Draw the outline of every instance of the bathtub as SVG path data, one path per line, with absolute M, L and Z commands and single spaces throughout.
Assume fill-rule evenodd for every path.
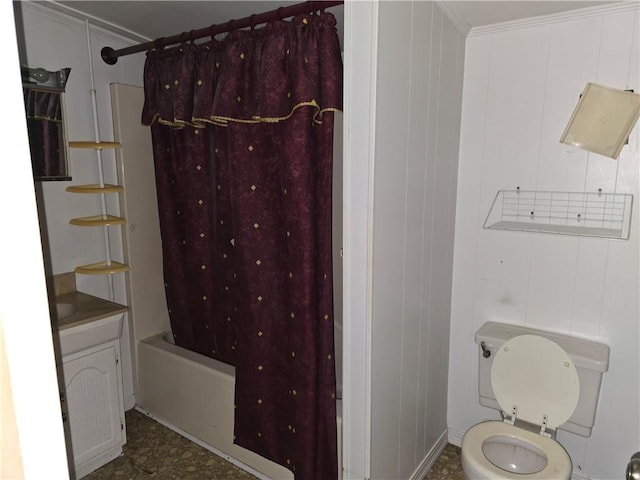
M 136 401 L 139 409 L 161 423 L 260 478 L 267 479 L 293 479 L 293 474 L 285 468 L 233 443 L 233 430 L 235 369 L 224 363 L 174 345 L 166 334 L 160 334 L 142 340 L 137 344 L 138 356 L 139 383 Z M 338 400 L 337 409 L 339 478 L 341 478 L 342 423 L 341 400 Z

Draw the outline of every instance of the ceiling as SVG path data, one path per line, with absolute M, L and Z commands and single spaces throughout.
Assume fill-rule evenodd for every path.
M 297 3 L 300 1 L 248 1 L 225 0 L 209 1 L 150 1 L 144 0 L 128 1 L 66 0 L 57 3 L 112 23 L 148 39 L 171 36 L 179 33 L 249 16 L 254 13 L 258 13 Z M 613 2 L 599 1 L 452 1 L 440 2 L 452 14 L 457 17 L 459 23 L 466 24 L 470 27 L 478 27 L 508 21 L 568 11 Z M 337 17 L 339 33 L 343 31 L 343 6 L 329 9 Z
M 210 25 L 223 23 L 233 19 L 240 19 L 258 13 L 300 3 L 300 1 L 267 1 L 251 0 L 245 1 L 223 0 L 212 1 L 166 0 L 155 1 L 143 0 L 122 1 L 72 0 L 56 2 L 112 23 L 150 39 L 172 36 L 187 31 L 204 28 Z M 335 13 L 336 7 L 330 10 Z M 338 7 L 341 12 L 343 7 Z

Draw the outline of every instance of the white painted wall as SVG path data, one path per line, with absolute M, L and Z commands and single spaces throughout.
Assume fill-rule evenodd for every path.
M 380 2 L 378 16 L 378 46 L 373 204 L 371 390 L 371 478 L 408 478 L 430 461 L 429 453 L 446 445 L 447 374 L 454 218 L 464 49 L 464 37 L 434 2 L 402 2 Z
M 16 17 L 21 64 L 53 70 L 70 67 L 71 71 L 65 93 L 68 140 L 94 140 L 91 100 L 90 67 L 85 23 L 82 18 L 66 14 L 63 7 L 56 6 L 63 11 L 54 10 L 33 2 L 17 2 Z M 47 274 L 57 274 L 72 271 L 76 266 L 104 260 L 104 237 L 102 228 L 86 228 L 69 225 L 70 218 L 94 215 L 100 212 L 100 196 L 71 194 L 64 190 L 69 185 L 98 183 L 98 176 L 96 156 L 92 150 L 69 150 L 71 181 L 42 182 L 36 184 L 41 224 L 46 226 L 46 250 Z M 99 53 L 101 48 L 108 45 L 117 50 L 144 40 L 127 38 L 92 24 L 90 34 L 98 110 L 98 119 L 101 140 L 113 140 L 113 130 L 109 84 L 115 82 L 142 85 L 144 53 L 120 58 L 116 66 L 109 66 L 102 61 Z M 125 403 L 129 409 L 134 405 L 128 326 L 126 321 L 121 344 L 122 351 Z M 108 276 L 76 275 L 78 290 L 109 300 Z M 107 183 L 117 183 L 114 151 L 103 150 L 104 177 Z M 122 261 L 122 243 L 119 227 L 112 227 L 109 232 L 113 260 Z M 127 305 L 124 274 L 114 276 L 115 302 Z M 118 197 L 108 195 L 108 209 L 111 214 L 119 215 Z
M 486 320 L 501 321 L 569 333 L 601 341 L 611 346 L 610 370 L 605 374 L 593 434 L 589 439 L 559 431 L 558 438 L 572 457 L 575 475 L 580 478 L 621 479 L 628 459 L 640 444 L 639 311 L 639 218 L 637 205 L 639 189 L 639 127 L 635 129 L 617 161 L 561 145 L 558 141 L 587 81 L 640 91 L 639 3 L 629 3 L 625 6 L 579 12 L 538 21 L 514 23 L 507 27 L 472 30 L 467 41 L 462 112 L 452 300 L 448 416 L 451 442 L 458 444 L 467 428 L 485 419 L 496 419 L 498 412 L 479 406 L 477 391 L 477 347 L 474 343 L 474 333 Z M 481 229 L 496 191 L 520 187 L 524 190 L 602 191 L 634 194 L 634 210 L 629 241 Z

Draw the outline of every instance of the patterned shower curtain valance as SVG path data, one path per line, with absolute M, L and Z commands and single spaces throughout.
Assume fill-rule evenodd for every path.
M 338 38 L 335 29 L 335 17 L 328 12 L 321 15 L 299 15 L 289 22 L 277 21 L 255 30 L 241 30 L 232 32 L 222 41 L 216 40 L 200 44 L 187 43 L 171 49 L 149 51 L 144 73 L 145 99 L 142 120 L 145 125 L 156 123 L 178 128 L 188 126 L 203 127 L 207 124 L 226 126 L 229 122 L 250 123 L 270 123 L 288 119 L 298 108 L 311 108 L 315 110 L 314 121 L 320 124 L 324 112 L 342 110 L 342 63 Z

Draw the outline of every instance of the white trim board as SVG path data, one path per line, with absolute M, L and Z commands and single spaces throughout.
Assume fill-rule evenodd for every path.
M 433 447 L 414 472 L 410 478 L 410 480 L 420 480 L 424 479 L 426 475 L 438 458 L 449 442 L 447 438 L 448 433 L 446 429 L 441 435 Z
M 451 21 L 454 25 L 464 36 L 468 35 L 472 28 L 472 27 L 465 18 L 458 14 L 456 10 L 449 5 L 450 2 L 445 0 L 436 0 L 435 2 L 442 11 Z
M 532 17 L 524 19 L 498 23 L 490 25 L 477 27 L 472 27 L 467 36 L 468 37 L 480 36 L 494 33 L 562 22 L 606 14 L 611 14 L 629 11 L 629 12 L 640 9 L 640 1 L 626 1 L 610 5 L 602 5 L 576 10 L 554 14 Z
M 371 273 L 372 239 L 373 170 L 374 166 L 378 31 L 378 2 L 345 2 L 345 53 L 344 76 L 345 80 L 344 131 L 343 156 L 344 160 L 343 181 L 343 244 L 344 248 L 343 271 L 344 292 L 343 303 L 343 318 L 348 319 L 343 328 L 343 466 L 344 478 L 370 478 L 371 421 L 371 313 L 372 277 Z
M 448 434 L 448 442 L 456 446 L 461 447 L 462 441 L 462 439 L 465 433 L 454 429 L 449 428 L 447 432 Z

